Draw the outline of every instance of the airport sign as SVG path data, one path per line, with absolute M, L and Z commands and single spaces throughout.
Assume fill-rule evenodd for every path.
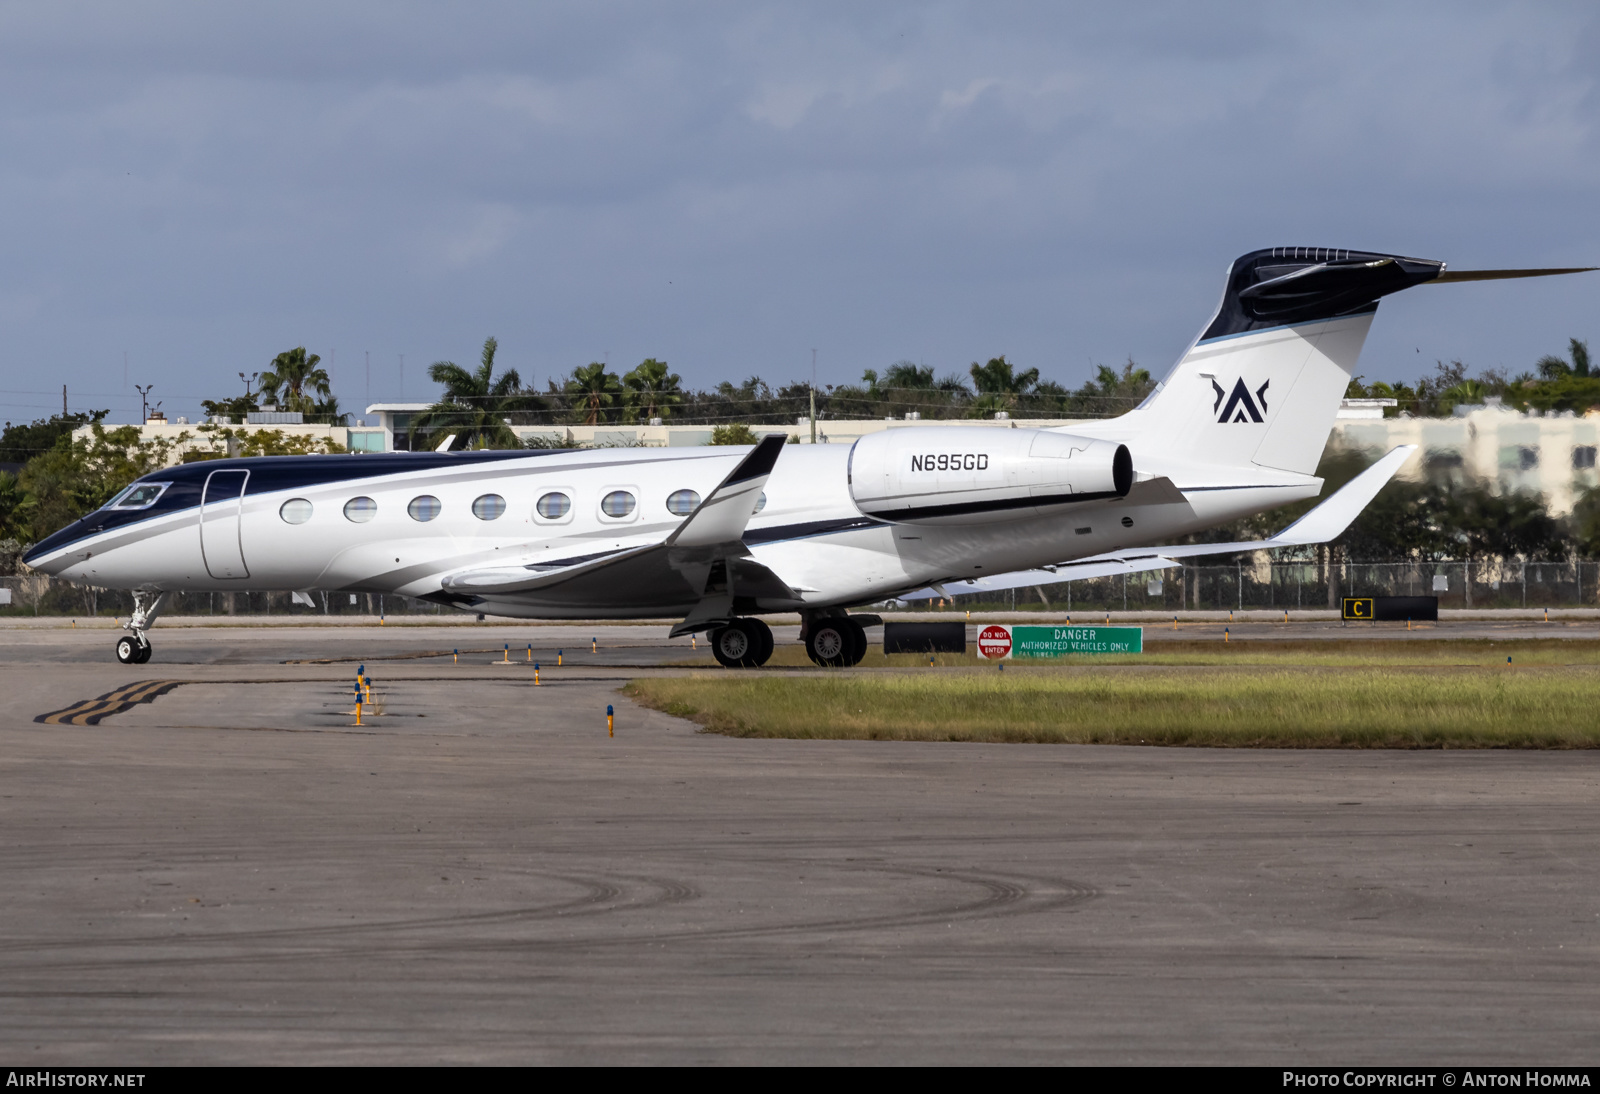
M 1066 624 L 1049 626 L 1028 625 L 1016 626 L 990 625 L 980 628 L 977 643 L 980 656 L 987 659 L 1050 658 L 1083 654 L 1122 654 L 1143 652 L 1141 627 L 1083 626 Z

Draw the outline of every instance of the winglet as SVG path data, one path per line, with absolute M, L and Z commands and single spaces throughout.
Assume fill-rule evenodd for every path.
M 787 440 L 785 434 L 769 434 L 735 467 L 723 481 L 665 541 L 667 546 L 699 547 L 738 542 L 754 512 L 756 502 Z

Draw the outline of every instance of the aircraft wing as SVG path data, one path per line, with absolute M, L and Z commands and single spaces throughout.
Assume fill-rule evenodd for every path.
M 1045 568 L 999 574 L 983 578 L 942 582 L 902 595 L 898 599 L 922 599 L 934 596 L 1027 587 L 1064 581 L 1169 568 L 1179 564 L 1176 559 L 1318 544 L 1330 541 L 1343 533 L 1416 450 L 1416 444 L 1396 447 L 1323 502 L 1277 534 L 1265 540 L 1135 548 L 1093 556 Z
M 640 608 L 673 612 L 692 605 L 691 620 L 704 613 L 708 619 L 730 616 L 733 597 L 752 598 L 774 607 L 800 605 L 799 596 L 769 569 L 750 558 L 742 537 L 757 500 L 787 439 L 779 433 L 764 438 L 672 533 L 660 542 L 598 554 L 511 567 L 478 568 L 447 575 L 441 582 L 444 598 L 465 603 L 504 598 L 553 607 L 579 606 L 598 601 L 625 599 Z M 715 600 L 716 611 L 699 612 L 706 600 Z

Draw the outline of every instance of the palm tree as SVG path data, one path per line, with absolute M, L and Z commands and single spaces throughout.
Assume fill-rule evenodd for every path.
M 672 406 L 679 404 L 683 401 L 680 385 L 680 375 L 669 373 L 667 363 L 650 357 L 620 379 L 626 389 L 624 396 L 625 403 L 636 410 L 645 420 L 668 417 Z
M 521 441 L 509 427 L 507 414 L 544 409 L 545 403 L 539 396 L 523 390 L 519 374 L 513 369 L 502 372 L 498 378 L 493 377 L 497 340 L 492 337 L 485 340 L 478 370 L 470 372 L 451 361 L 439 361 L 429 367 L 430 379 L 445 386 L 445 397 L 415 417 L 411 426 L 412 436 L 428 431 L 454 433 L 467 446 L 505 448 L 521 447 Z
M 1569 339 L 1569 351 L 1572 359 L 1571 364 L 1556 355 L 1546 355 L 1535 364 L 1544 379 L 1556 379 L 1566 376 L 1591 377 L 1589 354 L 1587 343 L 1574 337 Z
M 338 396 L 330 394 L 326 398 L 316 402 L 312 412 L 308 417 L 315 421 L 337 426 L 346 425 L 351 416 L 349 412 L 344 412 L 340 409 Z
M 565 390 L 581 408 L 585 424 L 593 426 L 608 417 L 606 410 L 624 393 L 616 375 L 607 371 L 604 363 L 592 362 L 588 365 L 575 369 L 571 378 L 566 382 Z
M 969 370 L 979 397 L 973 405 L 974 413 L 980 414 L 997 410 L 1007 410 L 1016 404 L 1018 396 L 1025 394 L 1038 382 L 1039 370 L 1034 368 L 1018 373 L 1010 362 L 1001 354 L 982 365 L 974 361 Z
M 305 347 L 301 346 L 281 353 L 274 358 L 268 371 L 262 373 L 259 379 L 260 391 L 266 400 L 274 403 L 289 411 L 299 411 L 307 415 L 315 413 L 316 405 L 312 395 L 329 396 L 331 390 L 330 379 L 326 371 L 319 366 L 321 356 L 307 353 Z

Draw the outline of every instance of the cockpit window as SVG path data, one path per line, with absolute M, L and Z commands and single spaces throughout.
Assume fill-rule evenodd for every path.
M 134 484 L 115 497 L 106 507 L 117 510 L 135 510 L 148 508 L 155 503 L 171 484 L 141 482 Z

